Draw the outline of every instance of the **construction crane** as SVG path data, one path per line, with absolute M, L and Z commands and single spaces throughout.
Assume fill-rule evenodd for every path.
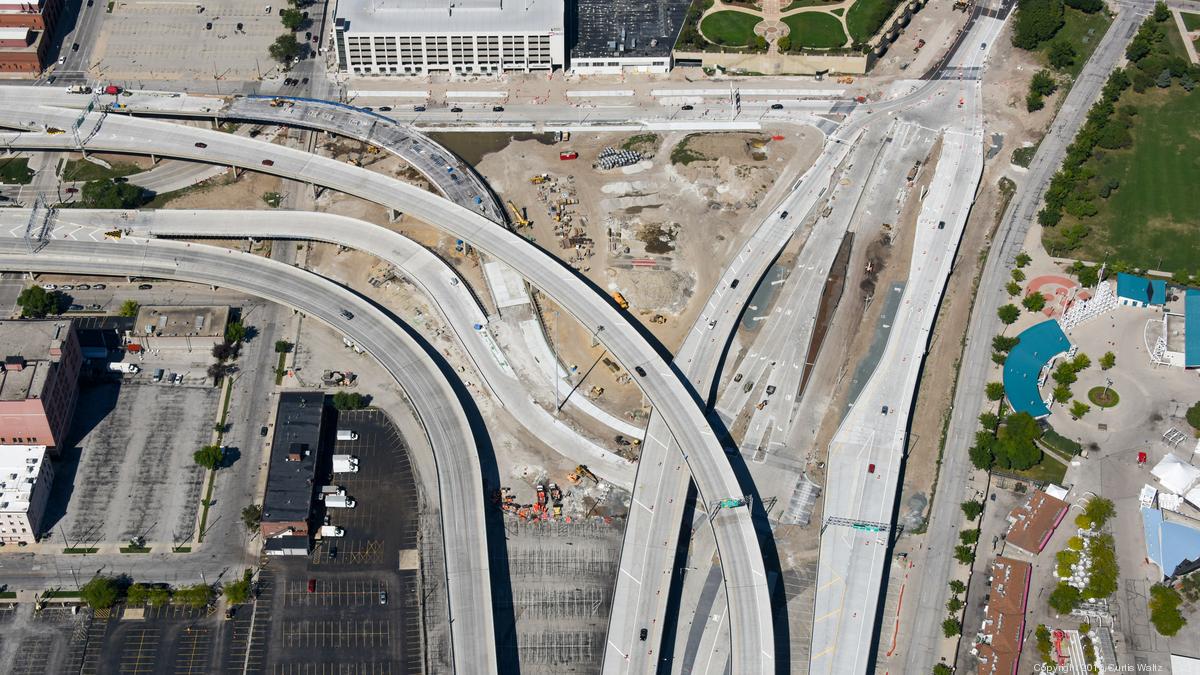
M 518 208 L 511 200 L 507 200 L 507 204 L 512 212 L 519 226 L 523 227 L 527 227 L 530 225 L 530 221 L 526 217 L 523 210 Z

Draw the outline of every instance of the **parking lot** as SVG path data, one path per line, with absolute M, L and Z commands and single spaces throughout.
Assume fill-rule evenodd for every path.
M 361 469 L 356 473 L 336 474 L 320 483 L 337 485 L 358 502 L 354 509 L 329 508 L 329 523 L 345 528 L 345 536 L 320 540 L 309 558 L 270 558 L 261 575 L 262 589 L 254 623 L 266 627 L 250 644 L 249 659 L 268 673 L 420 673 L 422 665 L 419 582 L 412 552 L 416 545 L 416 487 L 403 440 L 383 414 L 372 410 L 341 413 L 337 428 L 354 430 L 358 440 L 337 442 L 332 453 L 357 455 Z M 314 516 L 320 522 L 323 512 L 318 508 Z
M 48 510 L 47 534 L 54 543 L 74 547 L 92 547 L 107 543 L 126 544 L 131 537 L 142 536 L 149 545 L 188 541 L 194 534 L 203 470 L 191 459 L 194 451 L 209 441 L 220 394 L 211 386 L 174 386 L 163 384 L 122 384 L 103 382 L 82 385 L 71 437 L 81 439 L 64 452 L 64 460 L 56 466 L 56 476 Z
M 267 2 L 252 3 L 212 0 L 197 3 L 192 0 L 183 0 L 148 3 L 118 0 L 104 24 L 92 56 L 92 64 L 101 61 L 108 79 L 253 80 L 269 74 L 277 66 L 268 54 L 268 47 L 284 30 L 277 12 L 288 5 L 284 2 L 272 3 L 270 12 L 266 12 Z M 302 31 L 298 39 L 305 40 Z

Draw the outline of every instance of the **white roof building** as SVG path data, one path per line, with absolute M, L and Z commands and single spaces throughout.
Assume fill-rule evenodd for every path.
M 1200 479 L 1200 469 L 1190 465 L 1172 454 L 1168 454 L 1150 471 L 1160 482 L 1165 489 L 1175 494 L 1184 496 L 1191 501 L 1189 493 Z
M 334 41 L 339 69 L 354 75 L 421 75 L 434 71 L 468 75 L 493 74 L 508 71 L 550 70 L 565 65 L 565 0 L 340 0 L 335 10 Z
M 11 445 L 0 445 L 0 541 L 33 543 L 36 539 L 51 487 L 53 472 L 47 453 L 47 446 Z

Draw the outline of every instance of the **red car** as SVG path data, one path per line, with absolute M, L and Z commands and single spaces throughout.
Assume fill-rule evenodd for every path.
M 66 189 L 65 187 L 65 192 L 69 194 L 74 194 L 79 192 L 78 188 L 72 187 L 67 187 Z
M 314 593 L 316 588 L 316 582 L 315 578 L 309 578 L 307 586 L 307 592 Z
M 873 474 L 875 471 L 875 465 L 876 464 L 872 463 L 868 465 L 868 473 Z
M 273 166 L 274 162 L 272 161 L 274 160 L 266 159 L 261 162 L 263 166 L 267 166 L 268 167 Z

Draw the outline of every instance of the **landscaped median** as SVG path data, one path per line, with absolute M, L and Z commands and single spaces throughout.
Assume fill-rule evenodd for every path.
M 746 46 L 752 44 L 757 37 L 754 32 L 754 27 L 763 20 L 761 15 L 735 10 L 723 10 L 709 14 L 703 18 L 700 24 L 701 33 L 706 39 L 715 44 L 725 46 Z

